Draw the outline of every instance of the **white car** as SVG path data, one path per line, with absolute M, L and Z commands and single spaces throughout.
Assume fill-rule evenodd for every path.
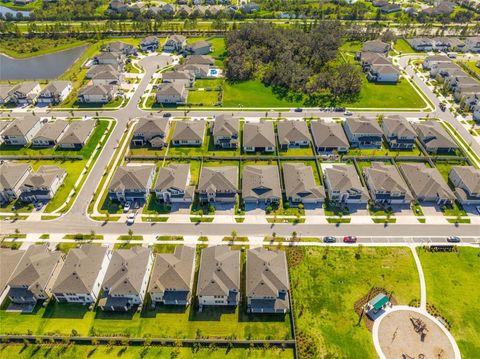
M 128 215 L 126 223 L 129 225 L 133 224 L 135 220 L 135 215 L 136 214 L 132 213 Z
M 352 114 L 352 112 L 350 111 L 345 111 L 344 114 L 346 116 L 351 116 Z
M 126 213 L 130 210 L 131 206 L 130 202 L 126 202 L 123 209 L 124 213 Z

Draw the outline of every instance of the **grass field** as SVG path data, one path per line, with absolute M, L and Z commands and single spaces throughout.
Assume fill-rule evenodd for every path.
M 416 51 L 403 39 L 400 38 L 396 40 L 396 42 L 393 48 L 397 51 L 403 53 L 401 54 L 412 53 L 416 53 Z
M 294 255 L 289 254 L 289 258 L 297 257 L 297 264 L 293 266 L 291 261 L 290 272 L 292 292 L 295 305 L 294 311 L 297 329 L 297 337 L 300 353 L 313 352 L 317 357 L 330 358 L 375 358 L 376 354 L 370 333 L 354 311 L 354 303 L 367 294 L 372 287 L 382 287 L 389 291 L 393 291 L 393 296 L 402 304 L 408 304 L 411 300 L 419 298 L 420 293 L 417 273 L 413 258 L 409 250 L 405 248 L 361 248 L 355 249 L 324 248 L 292 249 Z
M 15 58 L 26 58 L 43 55 L 68 49 L 87 44 L 87 41 L 66 37 L 57 39 L 41 38 L 37 38 L 31 39 L 22 37 L 20 38 L 15 37 L 2 39 L 0 46 L 0 52 Z
M 211 107 L 216 105 L 219 103 L 219 99 L 220 91 L 189 91 L 187 101 L 188 104 L 194 106 L 206 106 Z
M 427 252 L 420 248 L 417 251 L 421 261 L 426 280 L 427 294 L 427 302 L 434 305 L 439 311 L 451 324 L 451 331 L 457 342 L 463 358 L 468 359 L 478 358 L 480 351 L 480 308 L 480 293 L 478 272 L 480 274 L 480 249 L 461 247 L 458 252 L 446 253 L 437 253 Z

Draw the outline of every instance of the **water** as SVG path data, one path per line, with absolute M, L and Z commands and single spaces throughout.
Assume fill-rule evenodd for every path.
M 4 17 L 7 13 L 11 13 L 15 19 L 17 13 L 21 13 L 24 17 L 26 17 L 30 16 L 31 11 L 22 11 L 11 9 L 7 7 L 3 6 L 0 6 L 0 14 L 4 15 Z
M 0 55 L 0 80 L 23 80 L 46 79 L 53 79 L 58 77 L 66 71 L 80 56 L 86 48 L 86 46 L 82 46 L 58 52 L 25 59 L 14 59 L 1 54 Z

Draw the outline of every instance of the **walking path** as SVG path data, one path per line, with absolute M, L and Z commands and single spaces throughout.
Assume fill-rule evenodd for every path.
M 419 277 L 420 289 L 420 307 L 421 309 L 426 311 L 427 299 L 426 283 L 422 266 L 416 250 L 416 246 L 410 245 L 410 248 L 416 264 Z

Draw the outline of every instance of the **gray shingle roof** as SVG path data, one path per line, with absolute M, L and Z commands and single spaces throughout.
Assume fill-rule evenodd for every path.
M 3 291 L 7 284 L 10 277 L 19 263 L 21 259 L 25 253 L 25 250 L 13 250 L 9 248 L 0 248 L 0 293 Z
M 413 198 L 407 185 L 402 177 L 394 165 L 386 165 L 381 162 L 372 162 L 371 167 L 364 167 L 363 171 L 367 177 L 371 179 L 371 186 L 370 190 L 374 192 L 401 193 L 405 193 L 405 200 L 412 200 Z
M 353 165 L 341 164 L 336 164 L 324 170 L 325 176 L 329 180 L 331 187 L 332 191 L 338 191 L 341 193 L 360 193 L 363 198 L 368 198 L 367 190 L 363 187 L 358 175 Z
M 213 44 L 209 42 L 204 40 L 200 40 L 200 41 L 195 42 L 189 45 L 188 48 L 192 50 L 196 50 L 205 47 L 211 47 L 212 45 Z
M 262 121 L 258 122 L 248 122 L 244 124 L 243 133 L 243 147 L 275 147 L 275 138 L 273 122 L 271 121 Z
M 394 115 L 383 118 L 383 127 L 385 131 L 385 136 L 394 136 L 412 138 L 416 137 L 416 133 L 412 125 L 402 116 Z
M 2 133 L 2 136 L 26 136 L 33 127 L 36 126 L 40 119 L 39 117 L 31 116 L 27 116 L 29 117 L 15 119 Z
M 172 136 L 172 140 L 175 141 L 175 140 L 180 141 L 184 140 L 191 141 L 198 140 L 202 142 L 205 134 L 206 122 L 203 120 L 197 120 L 191 121 L 186 120 L 182 121 L 175 121 L 175 128 Z
M 157 95 L 170 96 L 182 96 L 185 90 L 185 85 L 182 83 L 178 82 L 174 82 L 172 83 L 162 83 L 158 85 L 157 90 Z
M 56 80 L 57 81 L 52 81 L 40 92 L 40 96 L 44 96 L 44 94 L 48 91 L 50 94 L 55 95 L 60 95 L 68 86 L 72 86 L 70 81 Z
M 41 137 L 44 138 L 51 140 L 56 141 L 68 126 L 68 122 L 67 122 L 63 120 L 54 120 L 56 121 L 46 123 L 44 126 L 42 126 L 35 136 L 34 136 L 32 140 L 34 140 Z
M 216 192 L 236 192 L 238 188 L 238 166 L 232 166 L 207 167 L 203 166 L 201 170 L 199 181 L 198 190 L 201 192 L 207 192 L 211 193 Z
M 473 194 L 476 193 L 480 193 L 480 169 L 478 169 L 473 166 L 452 166 L 451 171 L 457 174 L 462 181 L 469 193 Z
M 239 130 L 239 118 L 235 116 L 222 114 L 215 117 L 213 128 L 213 135 L 218 136 L 227 137 L 238 136 Z
M 146 135 L 157 135 L 161 134 L 166 135 L 166 131 L 169 124 L 168 118 L 149 116 L 151 117 L 145 117 L 139 118 L 134 130 L 134 136 L 139 133 Z
M 282 196 L 279 176 L 279 172 L 277 166 L 256 166 L 248 165 L 244 167 L 242 178 L 242 196 L 244 199 L 249 198 L 257 199 L 257 200 L 275 197 L 280 199 Z
M 377 120 L 374 118 L 369 118 L 361 117 L 359 118 L 349 118 L 345 120 L 345 125 L 349 127 L 350 131 L 354 134 L 361 134 L 382 135 L 383 132 L 379 125 Z
M 282 165 L 285 190 L 287 198 L 294 197 L 299 197 L 303 199 L 325 199 L 325 192 L 323 187 L 315 183 L 312 167 L 301 163 L 285 163 Z
M 27 187 L 32 189 L 51 188 L 53 184 L 58 178 L 62 177 L 66 174 L 66 170 L 57 166 L 53 165 L 41 165 L 36 172 L 30 174 L 22 185 L 22 187 Z
M 155 186 L 155 190 L 164 191 L 168 189 L 172 188 L 180 190 L 185 191 L 189 184 L 187 180 L 190 172 L 190 164 L 169 164 L 168 166 L 160 168 L 156 182 Z
M 240 251 L 234 250 L 227 246 L 214 246 L 202 249 L 201 259 L 198 277 L 197 295 L 202 296 L 212 296 L 216 295 L 227 296 L 230 290 L 235 289 L 238 293 L 240 290 Z
M 292 120 L 286 120 L 277 122 L 277 130 L 279 142 L 282 145 L 288 145 L 292 141 L 306 141 L 310 142 L 310 135 L 308 129 L 307 123 L 302 120 L 298 121 Z
M 151 165 L 143 165 L 139 166 L 134 165 L 130 166 L 121 166 L 117 168 L 109 186 L 109 191 L 114 192 L 118 192 L 134 190 L 147 190 L 148 181 L 152 173 L 155 169 L 155 166 Z
M 62 137 L 59 142 L 60 145 L 71 144 L 84 144 L 87 140 L 98 122 L 95 120 L 86 120 L 84 121 L 73 121 L 70 125 L 65 133 Z
M 337 123 L 333 122 L 315 121 L 311 121 L 311 128 L 312 134 L 316 147 L 325 147 L 329 148 L 334 147 L 349 147 L 349 143 L 347 138 L 341 125 Z
M 381 41 L 377 40 L 373 40 L 371 41 L 367 41 L 363 44 L 362 49 L 362 51 L 375 52 L 386 52 L 390 49 L 390 45 Z
M 11 95 L 14 93 L 18 93 L 23 94 L 25 95 L 29 93 L 39 84 L 38 82 L 28 81 L 26 82 L 22 82 L 14 86 L 11 90 L 9 94 Z
M 190 65 L 192 64 L 197 65 L 214 65 L 215 61 L 212 56 L 204 55 L 191 55 L 186 58 L 184 63 Z
M 458 148 L 458 146 L 455 142 L 441 125 L 441 124 L 434 120 L 427 120 L 419 123 L 414 126 L 419 138 L 427 149 L 428 150 L 439 148 Z
M 31 171 L 31 165 L 25 163 L 5 162 L 0 165 L 0 191 L 7 189 L 13 189 L 18 183 L 27 171 Z

